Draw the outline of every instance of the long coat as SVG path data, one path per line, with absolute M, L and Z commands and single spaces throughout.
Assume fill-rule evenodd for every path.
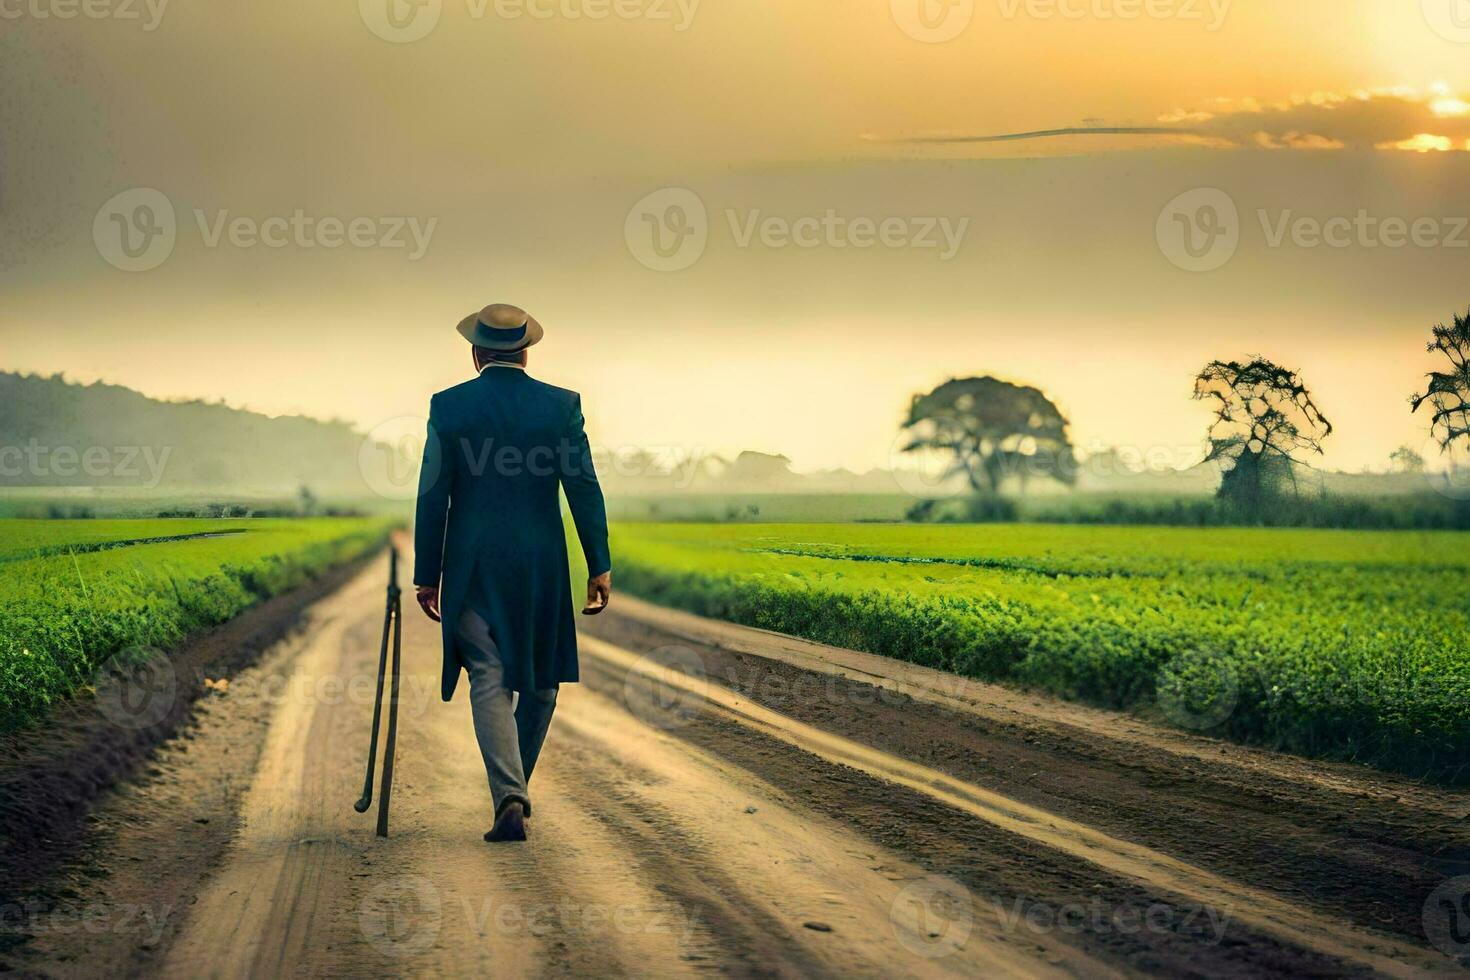
M 578 680 L 577 645 L 568 556 L 557 487 L 564 488 L 591 578 L 611 569 L 605 508 L 585 432 L 579 394 L 535 380 L 518 368 L 487 367 L 478 378 L 433 395 L 417 504 L 414 584 L 440 587 L 443 639 L 442 698 L 451 701 L 464 663 L 456 648 L 456 626 L 467 605 L 484 617 L 505 662 L 507 687 L 520 692 Z

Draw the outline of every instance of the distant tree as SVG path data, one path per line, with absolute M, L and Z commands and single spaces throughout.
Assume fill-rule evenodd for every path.
M 299 487 L 297 495 L 299 509 L 302 516 L 314 516 L 320 512 L 320 503 L 315 494 L 307 484 L 303 483 Z
M 1019 386 L 987 376 L 950 380 L 927 394 L 914 396 L 904 428 L 911 436 L 902 451 L 936 450 L 954 455 L 952 467 L 944 478 L 963 473 L 975 493 L 998 495 L 1007 476 L 1017 474 L 1023 486 L 1030 475 L 1047 475 L 1070 485 L 1076 478 L 1068 429 L 1069 423 L 1054 403 L 1036 388 Z
M 1196 378 L 1193 398 L 1211 403 L 1216 415 L 1209 432 L 1210 449 L 1205 461 L 1218 461 L 1225 469 L 1218 495 L 1253 515 L 1288 482 L 1295 484 L 1294 465 L 1300 452 L 1322 453 L 1321 443 L 1334 429 L 1319 410 L 1297 374 L 1259 356 L 1248 362 L 1212 361 Z
M 1424 457 L 1418 452 L 1408 445 L 1402 445 L 1389 456 L 1391 468 L 1394 472 L 1413 474 L 1423 473 L 1426 464 Z
M 1455 315 L 1452 326 L 1436 325 L 1433 329 L 1433 338 L 1426 348 L 1430 353 L 1439 352 L 1449 361 L 1449 371 L 1431 371 L 1426 392 L 1411 397 L 1412 411 L 1417 412 L 1427 401 L 1433 409 L 1432 432 L 1445 453 L 1450 453 L 1461 440 L 1470 448 L 1470 311 L 1463 317 Z

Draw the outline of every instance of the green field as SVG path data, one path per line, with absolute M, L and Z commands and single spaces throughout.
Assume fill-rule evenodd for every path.
M 1405 492 L 1341 492 L 1284 497 L 1263 513 L 1245 520 L 1208 492 L 1072 492 L 1028 495 L 996 502 L 1002 513 L 966 514 L 968 501 L 961 496 L 934 500 L 935 511 L 926 517 L 910 516 L 920 499 L 903 493 L 733 493 L 693 492 L 657 495 L 609 495 L 608 516 L 617 522 L 775 523 L 892 523 L 910 520 L 925 523 L 996 521 L 1062 524 L 1155 525 L 1184 527 L 1249 526 L 1406 530 L 1470 530 L 1470 503 L 1426 490 L 1420 481 L 1417 492 L 1408 492 L 1403 482 L 1393 484 Z
M 384 540 L 391 522 L 380 518 L 303 519 L 0 521 L 0 732 L 36 722 L 50 706 L 89 684 L 102 663 L 122 651 L 130 654 L 173 645 L 191 632 L 224 621 L 255 602 L 293 587 L 330 566 L 368 553 Z
M 1356 759 L 1457 781 L 1470 754 L 1470 533 L 1032 525 L 958 525 L 952 526 L 619 524 L 613 542 L 617 584 L 638 596 L 705 614 L 1118 708 L 1135 709 L 1174 724 L 1307 754 Z

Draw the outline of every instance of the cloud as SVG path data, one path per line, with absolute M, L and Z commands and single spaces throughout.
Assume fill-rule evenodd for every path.
M 1355 150 L 1426 152 L 1470 151 L 1470 102 L 1439 85 L 1427 92 L 1402 87 L 1341 93 L 1315 92 L 1273 102 L 1252 98 L 1219 98 L 1202 106 L 1182 107 L 1159 116 L 1154 125 L 1121 126 L 1088 119 L 1089 125 L 1000 134 L 926 134 L 893 138 L 868 136 L 867 140 L 921 144 L 978 144 L 1071 138 L 1128 137 L 1119 149 L 1173 143 L 1216 149 L 1246 148 L 1316 152 Z
M 1463 149 L 1470 138 L 1470 104 L 1442 90 L 1426 93 L 1401 88 L 1344 94 L 1319 92 L 1269 104 L 1253 100 L 1219 100 L 1210 108 L 1192 112 L 1193 128 L 1238 146 L 1301 150 L 1364 149 L 1396 150 Z

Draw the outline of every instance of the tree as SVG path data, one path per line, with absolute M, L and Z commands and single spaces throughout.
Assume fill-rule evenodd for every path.
M 1411 397 L 1412 411 L 1417 412 L 1427 401 L 1433 409 L 1431 430 L 1444 452 L 1450 453 L 1461 439 L 1470 446 L 1470 311 L 1463 317 L 1455 315 L 1452 326 L 1436 325 L 1432 330 L 1433 338 L 1427 347 L 1429 353 L 1440 352 L 1449 362 L 1450 370 L 1430 372 L 1426 392 Z
M 1402 445 L 1389 456 L 1392 471 L 1401 473 L 1418 474 L 1423 472 L 1426 464 L 1423 456 L 1411 447 L 1407 445 Z
M 1258 356 L 1246 363 L 1216 360 L 1207 365 L 1195 379 L 1194 399 L 1213 403 L 1215 418 L 1209 430 L 1210 449 L 1205 461 L 1218 461 L 1225 469 L 1218 495 L 1254 515 L 1287 482 L 1295 483 L 1294 466 L 1297 454 L 1306 451 L 1322 454 L 1322 442 L 1334 429 L 1314 403 L 1309 392 L 1296 373 Z
M 963 473 L 974 492 L 996 496 L 1008 475 L 1017 474 L 1023 486 L 1030 475 L 1046 475 L 1070 485 L 1076 477 L 1067 429 L 1069 424 L 1054 403 L 1035 387 L 1023 387 L 988 376 L 950 380 L 924 395 L 914 395 L 903 429 L 911 434 L 902 451 L 937 450 L 954 455 L 954 462 L 944 478 Z

